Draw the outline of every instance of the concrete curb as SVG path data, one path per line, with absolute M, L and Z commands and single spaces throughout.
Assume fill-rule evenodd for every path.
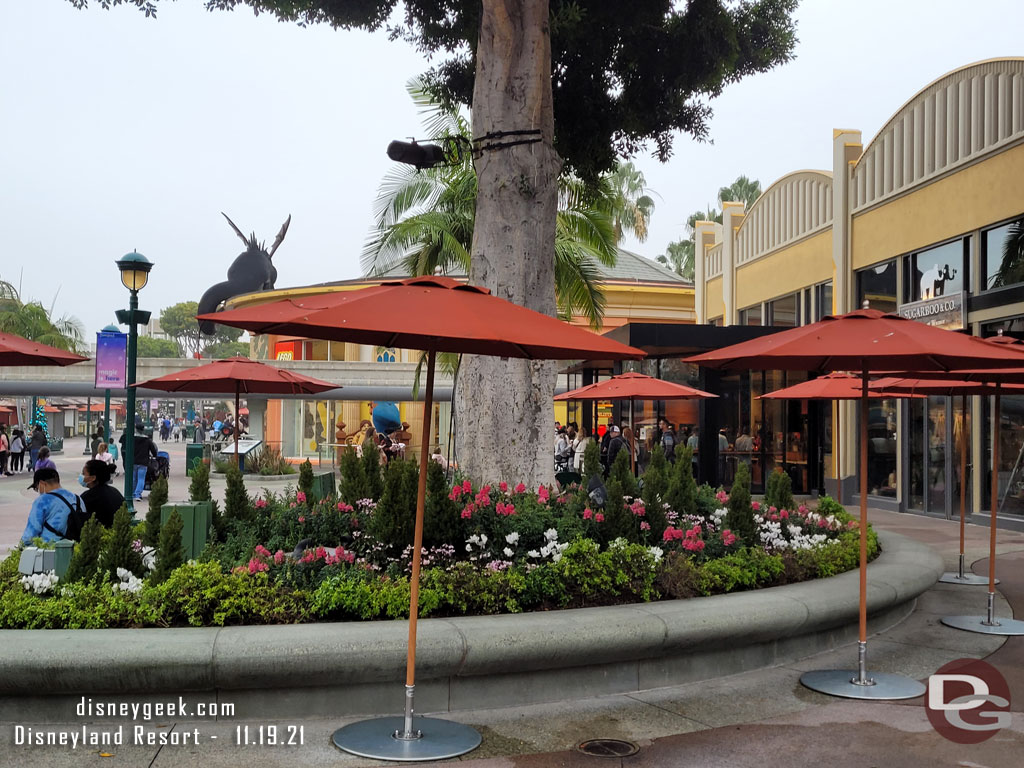
M 823 580 L 735 594 L 678 601 L 512 615 L 421 620 L 417 653 L 417 710 L 446 711 L 499 705 L 525 704 L 675 685 L 793 661 L 856 638 L 858 576 L 855 571 Z M 54 699 L 78 700 L 84 695 L 116 694 L 118 699 L 178 695 L 199 701 L 231 701 L 240 717 L 366 714 L 398 711 L 401 706 L 407 635 L 407 621 L 246 627 L 113 630 L 10 630 L 0 633 L 5 648 L 0 661 L 0 720 L 25 720 L 27 709 L 46 719 L 61 709 Z M 900 620 L 912 610 L 915 598 L 933 585 L 944 570 L 941 558 L 931 548 L 898 534 L 878 532 L 883 552 L 868 568 L 868 608 L 875 632 Z

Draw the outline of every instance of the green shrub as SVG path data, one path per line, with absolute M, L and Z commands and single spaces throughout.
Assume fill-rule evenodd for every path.
M 308 501 L 312 502 L 313 484 L 314 480 L 313 469 L 310 461 L 307 459 L 300 464 L 298 483 L 298 490 L 305 494 Z
M 744 589 L 752 589 L 770 585 L 782 576 L 784 569 L 783 561 L 781 555 L 769 555 L 760 547 L 744 549 L 704 563 L 698 567 L 696 586 L 699 594 L 708 595 L 732 591 L 740 587 Z
M 645 520 L 651 526 L 650 539 L 656 541 L 660 541 L 667 525 L 663 503 L 667 502 L 669 475 L 674 469 L 667 461 L 661 444 L 654 446 L 646 471 L 643 476 L 643 483 L 642 496 L 645 506 Z
M 19 585 L 0 594 L 0 629 L 12 628 L 33 629 L 93 629 L 117 627 L 165 626 L 159 606 L 141 602 L 137 595 L 121 590 L 112 590 L 109 583 L 98 581 L 86 581 L 59 586 L 57 594 L 45 597 L 28 593 Z
M 361 499 L 369 498 L 362 464 L 356 452 L 355 448 L 350 446 L 342 449 L 339 462 L 340 472 L 339 496 L 347 503 L 354 506 Z M 378 500 L 377 496 L 372 500 Z
M 242 473 L 236 464 L 231 464 L 226 473 L 226 482 L 224 518 L 228 520 L 250 520 L 253 515 L 253 507 L 245 487 Z
M 837 516 L 844 515 L 848 516 L 849 514 L 841 504 L 830 496 L 827 495 L 819 498 L 816 511 L 823 516 L 835 515 Z
M 693 450 L 688 447 L 676 446 L 676 461 L 668 467 L 669 476 L 665 501 L 669 504 L 670 508 L 681 515 L 694 515 L 698 513 L 697 506 L 697 487 L 693 474 Z
M 193 501 L 208 501 L 212 500 L 212 495 L 210 489 L 210 466 L 199 460 L 195 460 L 193 466 L 189 490 L 189 498 Z
M 132 514 L 124 504 L 115 515 L 112 528 L 99 559 L 99 570 L 111 581 L 120 581 L 116 573 L 118 568 L 124 568 L 139 578 L 144 570 L 140 552 L 136 551 L 133 545 L 135 538 L 135 532 L 132 522 Z
M 363 444 L 361 459 L 362 472 L 366 485 L 367 498 L 378 500 L 383 492 L 383 485 L 380 461 L 380 452 L 376 444 L 369 442 Z
M 91 516 L 83 527 L 80 541 L 76 544 L 68 570 L 62 580 L 63 584 L 79 581 L 92 580 L 98 572 L 100 557 L 104 547 L 104 541 L 106 529 L 95 516 Z
M 792 493 L 792 481 L 789 475 L 777 466 L 769 475 L 766 485 L 766 491 L 764 501 L 767 506 L 773 506 L 779 510 L 795 510 L 795 505 Z
M 145 527 L 142 540 L 145 545 L 152 547 L 157 545 L 159 538 L 159 533 L 161 522 L 161 509 L 168 501 L 169 494 L 167 477 L 160 475 L 152 485 L 148 502 L 148 507 L 145 522 Z
M 385 466 L 383 491 L 374 514 L 369 518 L 368 529 L 371 535 L 384 546 L 385 552 L 396 556 L 413 543 L 416 506 L 418 473 L 416 464 L 412 461 L 396 459 Z
M 617 538 L 635 539 L 635 528 L 632 513 L 626 508 L 622 484 L 616 477 L 610 476 L 606 485 L 607 499 L 603 510 L 604 520 L 597 529 L 600 533 L 600 540 L 604 543 L 610 542 Z
M 449 498 L 449 490 L 445 471 L 437 461 L 428 460 L 423 541 L 423 545 L 429 548 L 448 543 L 460 543 L 466 538 L 458 505 Z
M 581 480 L 581 486 L 584 490 L 588 488 L 589 481 L 593 477 L 603 478 L 603 470 L 601 465 L 600 448 L 599 440 L 591 439 L 587 443 L 584 453 L 583 466 L 583 472 Z
M 639 495 L 638 487 L 636 478 L 633 473 L 629 454 L 627 449 L 623 448 L 618 453 L 609 471 L 609 481 L 616 480 L 622 489 L 623 495 L 630 497 L 635 497 Z
M 656 575 L 655 584 L 660 594 L 666 598 L 675 599 L 685 599 L 699 595 L 698 579 L 699 569 L 690 556 L 678 551 L 673 551 L 666 554 L 660 564 Z
M 498 571 L 481 569 L 468 562 L 456 563 L 450 570 L 432 568 L 423 572 L 421 590 L 429 590 L 438 604 L 436 615 L 487 615 L 501 613 L 517 613 L 522 611 L 526 581 L 523 571 L 517 567 Z
M 360 619 L 364 620 L 388 618 L 393 619 L 409 618 L 410 588 L 408 579 L 383 577 L 360 568 L 348 568 L 322 582 L 310 598 L 311 614 L 321 619 L 337 620 Z M 419 594 L 419 616 L 429 615 L 439 603 L 435 589 L 421 587 Z
M 182 539 L 183 522 L 177 510 L 173 509 L 167 522 L 161 528 L 156 557 L 156 563 L 150 578 L 150 584 L 159 584 L 167 580 L 173 571 L 184 563 L 184 549 Z
M 245 465 L 248 472 L 265 476 L 274 476 L 295 474 L 296 470 L 287 460 L 275 446 L 265 445 L 249 453 L 245 458 Z
M 749 466 L 743 462 L 739 462 L 736 471 L 734 482 L 728 500 L 728 514 L 725 519 L 727 527 L 747 546 L 754 546 L 759 544 L 758 531 L 751 504 L 750 485 L 751 480 Z

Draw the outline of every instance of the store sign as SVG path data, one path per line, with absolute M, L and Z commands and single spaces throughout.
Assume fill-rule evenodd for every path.
M 127 333 L 98 332 L 97 337 L 95 365 L 95 386 L 99 389 L 122 389 L 127 386 L 126 365 Z
M 966 300 L 966 292 L 960 292 L 904 304 L 899 307 L 898 311 L 899 315 L 905 318 L 922 322 L 928 325 L 948 330 L 963 330 L 966 326 L 965 308 Z

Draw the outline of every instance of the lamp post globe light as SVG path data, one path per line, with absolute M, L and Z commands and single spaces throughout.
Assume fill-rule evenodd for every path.
M 104 409 L 104 441 L 109 445 L 111 441 L 110 406 L 110 388 L 104 390 L 104 398 L 105 402 Z M 110 324 L 101 329 L 101 333 L 112 333 L 121 334 L 121 329 L 116 325 Z
M 135 486 L 134 445 L 136 393 L 133 385 L 136 379 L 138 326 L 148 324 L 152 313 L 138 310 L 138 293 L 147 283 L 153 263 L 141 254 L 133 251 L 115 262 L 120 272 L 122 284 L 130 291 L 130 302 L 128 310 L 117 310 L 116 316 L 119 323 L 129 325 L 127 356 L 127 406 L 124 453 L 125 485 L 124 499 L 130 510 L 134 513 Z

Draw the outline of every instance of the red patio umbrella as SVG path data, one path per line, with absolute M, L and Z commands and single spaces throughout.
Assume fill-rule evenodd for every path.
M 235 392 L 235 413 L 239 413 L 240 394 L 315 394 L 340 387 L 335 384 L 299 374 L 240 356 L 213 362 L 131 385 L 173 392 L 191 392 L 208 393 Z M 239 430 L 237 423 L 234 432 L 234 441 L 236 460 L 241 469 L 241 457 L 238 451 Z
M 581 400 L 630 400 L 630 422 L 633 427 L 633 400 L 669 400 L 717 398 L 717 395 L 694 388 L 634 372 L 628 372 L 555 396 L 554 401 Z M 635 450 L 631 445 L 631 467 L 635 472 Z
M 862 388 L 860 378 L 845 372 L 834 372 L 759 396 L 759 399 L 804 400 L 859 400 L 862 396 Z M 837 469 L 839 465 L 839 426 L 837 422 L 833 427 L 836 436 L 835 445 L 837 456 Z M 882 392 L 870 391 L 869 398 L 875 399 L 887 399 L 893 396 Z M 837 501 L 842 502 L 841 484 L 837 473 Z M 924 394 L 917 397 L 926 397 Z
M 433 276 L 386 282 L 359 290 L 281 300 L 254 307 L 202 315 L 197 318 L 265 334 L 269 333 L 427 351 L 428 355 L 412 567 L 405 709 L 404 717 L 357 722 L 338 730 L 333 737 L 334 744 L 345 751 L 377 759 L 424 760 L 455 756 L 470 751 L 480 743 L 480 734 L 467 726 L 445 720 L 420 718 L 424 731 L 413 729 L 413 714 L 418 598 L 426 479 L 432 410 L 435 361 L 438 351 L 533 359 L 617 359 L 642 358 L 646 353 L 496 297 L 486 289 L 464 284 L 445 277 Z
M 867 611 L 866 607 L 867 525 L 867 431 L 869 396 L 869 371 L 946 371 L 975 367 L 985 369 L 1024 365 L 1024 355 L 1009 347 L 1000 347 L 969 336 L 936 328 L 897 316 L 866 308 L 838 316 L 829 316 L 818 322 L 687 358 L 687 362 L 723 369 L 835 371 L 861 370 L 860 465 L 860 571 L 858 668 L 851 679 L 847 671 L 819 671 L 806 673 L 800 681 L 812 689 L 838 696 L 874 699 L 913 698 L 924 693 L 924 687 L 918 682 L 899 675 L 877 674 L 874 679 L 868 677 L 866 667 Z
M 88 358 L 47 345 L 25 339 L 16 335 L 5 333 L 0 333 L 0 364 L 7 366 L 44 366 L 48 365 L 65 366 L 85 361 Z

